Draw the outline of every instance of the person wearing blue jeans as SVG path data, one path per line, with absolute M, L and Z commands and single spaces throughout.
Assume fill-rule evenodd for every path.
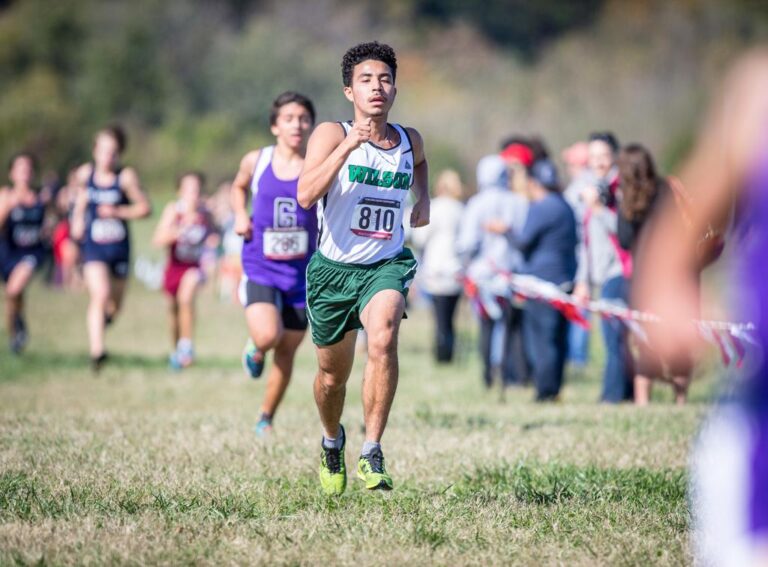
M 581 302 L 589 300 L 593 291 L 599 291 L 601 299 L 627 301 L 627 286 L 624 274 L 630 271 L 627 259 L 628 254 L 620 248 L 617 233 L 617 216 L 616 207 L 620 196 L 618 174 L 615 162 L 619 144 L 611 133 L 597 133 L 590 136 L 589 149 L 589 164 L 597 179 L 596 184 L 581 189 L 581 200 L 585 208 L 582 238 L 579 244 L 579 258 L 574 297 Z M 632 398 L 631 378 L 627 333 L 622 323 L 614 319 L 606 319 L 601 326 L 606 353 L 606 365 L 603 376 L 603 385 L 600 401 L 608 403 L 618 403 Z
M 568 328 L 568 354 L 567 359 L 571 364 L 581 368 L 585 368 L 589 361 L 589 349 L 590 331 L 578 323 L 570 322 Z M 585 310 L 581 310 L 581 316 L 589 320 L 589 313 Z
M 498 364 L 501 371 L 501 383 L 504 388 L 512 386 L 523 386 L 528 382 L 530 373 L 529 362 L 531 356 L 525 347 L 523 310 L 508 303 L 500 305 L 502 312 L 501 319 L 497 321 L 486 316 L 480 317 L 480 349 L 483 360 L 489 362 L 484 364 L 483 379 L 486 388 L 491 388 L 493 384 L 493 365 Z M 500 350 L 499 360 L 494 360 L 494 353 L 496 349 Z M 497 331 L 501 332 L 501 340 L 495 341 L 495 335 Z
M 571 209 L 560 193 L 555 167 L 548 159 L 536 161 L 529 170 L 528 195 L 532 202 L 525 225 L 520 233 L 510 235 L 512 243 L 524 254 L 523 272 L 554 284 L 567 291 L 571 290 L 576 270 L 576 221 Z M 532 376 L 536 389 L 536 401 L 552 401 L 557 399 L 563 382 L 563 371 L 568 348 L 568 322 L 561 313 L 546 303 L 535 301 L 527 301 L 523 321 L 524 337 L 532 368 Z
M 563 370 L 567 353 L 568 329 L 568 320 L 557 310 L 545 303 L 535 301 L 531 301 L 526 304 L 524 330 L 524 337 L 529 357 L 533 364 L 534 381 L 536 386 L 536 401 L 543 401 L 555 400 L 559 394 L 563 381 Z
M 612 403 L 616 403 L 632 399 L 632 361 L 629 349 L 627 329 L 622 322 L 615 318 L 603 318 L 602 323 L 602 329 L 606 350 L 606 358 L 601 401 Z M 628 296 L 628 282 L 622 275 L 607 280 L 602 286 L 601 299 L 608 300 L 620 300 L 626 304 Z

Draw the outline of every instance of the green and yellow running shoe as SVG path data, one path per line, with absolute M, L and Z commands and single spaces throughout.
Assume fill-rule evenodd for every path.
M 393 486 L 393 482 L 391 476 L 386 472 L 383 454 L 379 448 L 366 455 L 361 455 L 358 461 L 357 472 L 360 479 L 364 481 L 367 489 L 374 490 L 378 489 L 387 490 L 392 490 Z
M 346 490 L 347 479 L 344 455 L 344 451 L 346 440 L 345 432 L 343 426 L 340 427 L 342 438 L 342 445 L 340 449 L 332 448 L 328 448 L 321 444 L 322 449 L 319 473 L 320 482 L 323 492 L 328 495 L 340 495 Z

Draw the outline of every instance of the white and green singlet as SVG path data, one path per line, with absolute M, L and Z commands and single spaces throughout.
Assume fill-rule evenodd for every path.
M 398 124 L 391 124 L 400 136 L 400 144 L 390 149 L 383 149 L 370 142 L 363 143 L 348 156 L 327 194 L 318 203 L 319 244 L 318 249 L 321 254 L 332 261 L 353 264 L 370 264 L 397 256 L 403 249 L 404 244 L 403 215 L 410 188 L 413 183 L 414 161 L 412 144 L 406 130 Z M 351 122 L 339 123 L 347 135 L 352 126 Z

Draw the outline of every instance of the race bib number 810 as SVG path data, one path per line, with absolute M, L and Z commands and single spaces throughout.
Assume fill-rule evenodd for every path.
M 352 219 L 351 230 L 355 235 L 371 238 L 387 240 L 391 240 L 395 230 L 399 225 L 400 209 L 401 205 L 399 201 L 373 198 L 364 198 L 357 204 Z

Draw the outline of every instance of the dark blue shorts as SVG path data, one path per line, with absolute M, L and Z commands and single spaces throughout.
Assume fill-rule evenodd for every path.
M 83 264 L 90 262 L 98 262 L 106 264 L 112 276 L 119 279 L 125 279 L 129 276 L 130 260 L 130 253 L 128 247 L 115 248 L 111 247 L 90 245 L 91 246 L 83 246 L 81 251 Z
M 23 262 L 32 264 L 33 268 L 36 270 L 40 268 L 45 258 L 45 251 L 41 249 L 37 250 L 19 250 L 12 252 L 0 254 L 0 276 L 4 282 L 7 282 L 16 267 Z

